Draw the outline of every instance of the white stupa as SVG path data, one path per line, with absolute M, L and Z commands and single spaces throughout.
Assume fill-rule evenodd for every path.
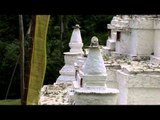
M 82 39 L 80 31 L 79 27 L 80 29 L 80 27 L 77 23 L 74 27 L 74 29 L 72 33 L 69 45 L 70 47 L 70 51 L 68 52 L 64 52 L 64 56 L 65 64 L 59 72 L 60 74 L 60 76 L 58 77 L 56 82 L 65 82 L 74 81 L 75 79 L 75 70 L 74 63 L 77 61 L 78 57 L 82 56 L 83 52 L 82 48 L 83 46 Z
M 73 27 L 74 29 L 72 33 L 69 45 L 71 49 L 70 48 L 70 52 L 78 52 L 83 53 L 82 47 L 83 47 L 82 39 L 80 30 L 80 26 L 77 24 Z
M 107 74 L 106 72 L 106 68 L 105 67 L 103 58 L 99 48 L 98 39 L 98 38 L 94 36 L 93 38 L 92 36 L 91 45 L 89 47 L 89 52 L 86 62 L 85 62 L 83 71 L 84 73 L 83 80 L 84 78 L 84 84 L 86 84 L 90 86 L 96 85 L 101 86 L 105 86 L 105 82 Z
M 83 79 L 82 87 L 78 88 L 80 89 L 75 89 L 75 93 L 74 97 L 75 101 L 75 105 L 101 105 L 112 104 L 116 104 L 118 96 L 116 95 L 120 92 L 117 89 L 107 88 L 106 83 L 105 83 L 107 75 L 106 70 L 102 56 L 100 50 L 98 40 L 98 38 L 94 36 L 95 37 L 92 37 L 90 46 L 89 47 L 89 51 L 87 59 L 84 65 L 83 74 L 82 81 Z

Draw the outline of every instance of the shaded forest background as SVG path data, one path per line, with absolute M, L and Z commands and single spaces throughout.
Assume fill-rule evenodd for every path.
M 106 45 L 107 33 L 107 24 L 109 24 L 113 16 L 114 15 L 51 15 L 49 25 L 47 37 L 47 62 L 46 73 L 45 77 L 44 84 L 53 84 L 56 80 L 59 75 L 59 70 L 63 67 L 64 63 L 64 59 L 63 52 L 68 52 L 69 50 L 69 46 L 68 46 L 73 29 L 72 26 L 76 25 L 74 24 L 79 24 L 81 27 L 81 34 L 84 45 L 84 48 L 90 44 L 91 37 L 94 36 L 98 36 L 100 45 Z M 17 62 L 17 68 L 16 66 L 14 77 L 13 75 L 12 83 L 9 92 L 7 99 L 15 99 L 20 98 L 20 71 L 19 62 L 18 60 L 20 52 L 19 51 L 19 26 L 18 15 L 1 15 L 0 18 L 0 99 L 5 99 L 6 93 L 15 67 Z M 29 39 L 27 35 L 27 32 L 31 18 L 31 15 L 23 15 L 24 28 L 25 38 L 25 69 L 27 66 L 27 60 L 29 53 L 30 43 Z

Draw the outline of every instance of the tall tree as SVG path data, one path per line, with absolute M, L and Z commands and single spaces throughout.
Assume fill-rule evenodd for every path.
M 61 41 L 63 40 L 64 28 L 64 19 L 63 21 L 64 15 L 60 15 L 61 28 L 61 37 L 60 35 Z

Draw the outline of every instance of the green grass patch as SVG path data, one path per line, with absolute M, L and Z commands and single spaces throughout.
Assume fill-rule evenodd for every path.
M 21 99 L 8 99 L 6 100 L 0 100 L 0 105 L 21 105 Z

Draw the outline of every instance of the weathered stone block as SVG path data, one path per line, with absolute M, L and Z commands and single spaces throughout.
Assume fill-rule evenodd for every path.
M 119 91 L 116 89 L 112 89 L 108 88 L 104 89 L 99 89 L 99 90 L 95 88 L 83 88 L 75 90 L 74 101 L 75 99 L 75 105 L 113 105 L 117 104 L 118 95 Z
M 95 86 L 93 85 L 98 86 L 96 85 L 100 86 L 104 86 L 106 81 L 106 76 L 108 75 L 104 74 L 105 75 L 102 74 L 100 75 L 85 75 L 83 76 L 84 84 L 86 84 L 88 86 Z
M 106 68 L 107 72 L 106 84 L 108 88 L 117 88 L 118 90 L 118 84 L 116 78 L 116 73 L 117 69 L 113 68 Z
M 111 51 L 114 51 L 115 49 L 116 42 L 113 40 L 109 39 L 108 41 L 107 39 L 107 47 L 109 47 Z
M 141 73 L 137 74 L 132 74 L 126 73 L 120 70 L 117 70 L 117 78 L 120 94 L 119 92 L 118 100 L 118 104 L 160 104 L 160 99 L 159 95 L 160 87 L 160 74 L 145 74 Z

